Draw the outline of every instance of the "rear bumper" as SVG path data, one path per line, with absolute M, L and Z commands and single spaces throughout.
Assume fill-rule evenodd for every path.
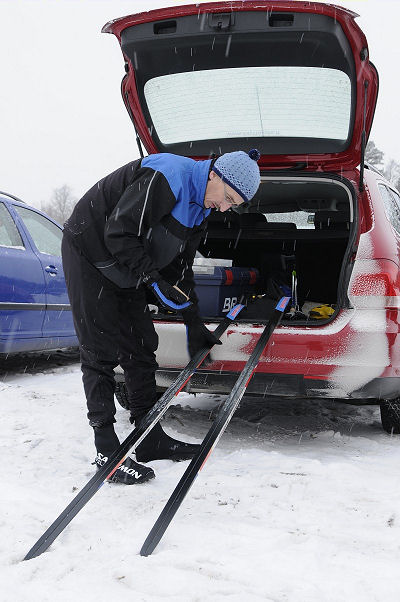
M 354 401 L 355 403 L 369 400 L 392 399 L 399 397 L 400 393 L 400 377 L 392 377 L 375 378 L 350 394 L 343 390 L 339 389 L 336 382 L 325 380 L 308 378 L 300 374 L 277 374 L 255 373 L 250 381 L 245 394 L 266 398 L 272 396 L 292 398 L 333 398 Z M 238 372 L 213 372 L 205 370 L 199 370 L 191 378 L 183 390 L 189 393 L 228 394 L 230 393 L 238 377 Z M 157 388 L 161 391 L 169 387 L 178 375 L 180 370 L 168 369 L 159 369 L 156 374 Z
M 293 397 L 328 397 L 340 399 L 360 399 L 393 398 L 400 396 L 400 322 L 398 309 L 344 309 L 328 324 L 312 327 L 282 325 L 275 330 L 261 358 L 248 390 L 253 395 L 287 395 Z M 227 393 L 245 364 L 263 330 L 261 324 L 239 323 L 229 328 L 221 338 L 223 345 L 212 348 L 210 364 L 193 376 L 189 388 L 194 392 Z M 187 362 L 189 358 L 186 350 L 186 333 L 183 323 L 160 322 L 156 324 L 160 340 L 157 358 L 159 366 L 158 385 L 163 388 L 169 385 L 168 375 L 171 371 L 176 374 Z M 216 327 L 210 323 L 209 327 L 212 331 Z

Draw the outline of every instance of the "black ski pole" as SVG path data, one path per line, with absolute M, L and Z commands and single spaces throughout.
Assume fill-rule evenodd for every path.
M 176 395 L 180 392 L 188 381 L 210 352 L 210 348 L 206 347 L 199 351 L 189 362 L 170 386 L 146 415 L 137 429 L 136 427 L 113 453 L 106 462 L 87 483 L 28 552 L 23 560 L 28 560 L 38 556 L 48 549 L 57 537 L 95 494 L 108 478 L 112 476 L 125 459 L 132 448 L 139 444 L 161 418 L 166 411 Z M 244 306 L 239 304 L 232 309 L 213 332 L 218 340 L 236 318 Z
M 291 297 L 283 297 L 279 301 L 271 318 L 265 327 L 243 370 L 237 380 L 230 394 L 218 412 L 217 416 L 202 443 L 198 453 L 191 461 L 146 539 L 140 551 L 141 556 L 149 556 L 154 551 L 183 501 L 199 472 L 204 465 L 232 417 L 239 404 L 257 366 L 262 353 L 275 328 L 279 323 Z

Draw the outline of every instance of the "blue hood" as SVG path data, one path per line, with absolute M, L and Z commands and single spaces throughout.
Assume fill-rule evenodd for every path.
M 165 176 L 176 199 L 176 203 L 171 213 L 173 217 L 183 225 L 190 228 L 200 225 L 209 214 L 211 210 L 204 207 L 204 198 L 211 164 L 211 160 L 198 161 L 185 157 L 168 153 L 151 154 L 142 160 L 141 165 L 160 172 Z

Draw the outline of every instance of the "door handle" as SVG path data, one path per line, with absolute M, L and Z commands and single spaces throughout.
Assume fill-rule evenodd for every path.
M 58 274 L 58 269 L 56 266 L 52 265 L 49 265 L 45 267 L 45 271 L 50 274 L 49 275 L 54 277 L 55 276 Z

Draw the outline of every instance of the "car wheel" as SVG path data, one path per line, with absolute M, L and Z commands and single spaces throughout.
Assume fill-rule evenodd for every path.
M 128 394 L 125 382 L 120 381 L 116 381 L 115 386 L 115 396 L 118 402 L 124 409 L 129 410 Z
M 400 434 L 400 398 L 397 398 L 393 400 L 385 400 L 380 402 L 380 407 L 382 426 L 385 431 L 391 434 Z

